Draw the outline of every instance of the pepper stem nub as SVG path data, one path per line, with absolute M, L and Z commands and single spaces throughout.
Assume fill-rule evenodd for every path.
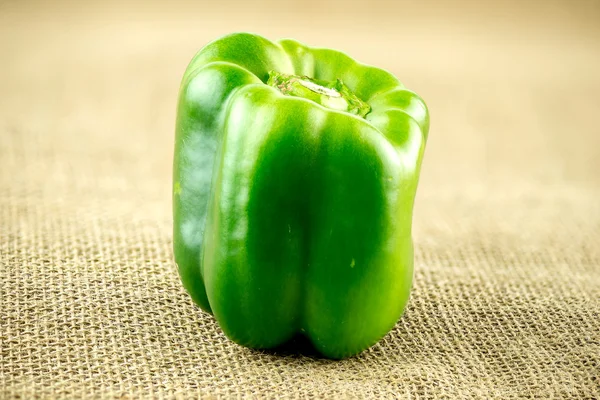
M 286 95 L 304 98 L 315 102 L 327 108 L 347 112 L 364 118 L 371 110 L 370 106 L 359 98 L 339 79 L 330 82 L 318 80 L 305 76 L 294 75 L 281 73 L 274 71 L 270 71 L 267 85 L 277 88 L 282 93 Z

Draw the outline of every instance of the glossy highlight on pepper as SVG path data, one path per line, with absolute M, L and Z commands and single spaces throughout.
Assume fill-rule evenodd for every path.
M 325 357 L 342 358 L 354 355 L 375 344 L 392 328 L 401 315 L 409 298 L 413 272 L 413 249 L 411 231 L 413 205 L 429 126 L 429 113 L 423 100 L 387 71 L 358 63 L 343 53 L 330 49 L 312 48 L 290 39 L 275 42 L 251 33 L 235 33 L 216 40 L 202 48 L 191 61 L 182 79 L 177 114 L 173 180 L 174 254 L 183 285 L 197 305 L 214 316 L 227 336 L 239 344 L 254 348 L 273 348 L 302 332 Z

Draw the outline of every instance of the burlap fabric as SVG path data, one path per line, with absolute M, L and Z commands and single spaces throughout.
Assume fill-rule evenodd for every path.
M 0 397 L 45 398 L 112 397 L 280 397 L 517 398 L 600 398 L 600 80 L 600 7 L 598 2 L 564 2 L 494 3 L 487 8 L 470 2 L 412 5 L 381 2 L 363 8 L 317 2 L 203 5 L 166 3 L 0 2 Z M 314 45 L 341 48 L 361 60 L 390 69 L 427 100 L 432 112 L 432 125 L 414 217 L 416 268 L 414 290 L 404 317 L 380 343 L 353 359 L 329 362 L 305 348 L 263 352 L 241 348 L 226 339 L 212 318 L 194 306 L 180 284 L 171 254 L 170 176 L 175 104 L 179 80 L 190 57 L 204 42 L 236 29 L 256 31 L 273 38 L 291 36 Z

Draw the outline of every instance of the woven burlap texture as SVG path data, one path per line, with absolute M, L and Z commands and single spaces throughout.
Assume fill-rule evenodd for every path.
M 507 26 L 493 23 L 496 9 L 477 18 L 448 10 L 434 21 L 427 8 L 417 9 L 399 25 L 386 12 L 343 15 L 318 29 L 308 23 L 299 24 L 294 10 L 270 14 L 248 8 L 238 13 L 153 4 L 143 9 L 131 4 L 91 2 L 76 6 L 26 2 L 0 2 L 0 281 L 0 398 L 231 397 L 514 398 L 600 398 L 600 129 L 596 118 L 600 107 L 600 67 L 598 9 L 592 2 L 584 11 L 555 1 L 548 15 L 536 19 L 536 10 L 518 10 L 525 16 Z M 212 317 L 198 309 L 183 290 L 172 260 L 170 182 L 174 115 L 179 79 L 191 55 L 208 40 L 232 30 L 256 30 L 270 37 L 293 36 L 314 45 L 340 47 L 359 59 L 389 68 L 428 101 L 433 121 L 414 214 L 415 268 L 414 290 L 404 316 L 381 342 L 354 358 L 341 361 L 324 360 L 305 348 L 263 352 L 242 348 L 227 340 Z M 371 21 L 359 36 L 334 34 L 354 17 Z M 396 55 L 385 51 L 402 43 L 393 37 L 411 34 Z M 377 34 L 378 25 L 389 26 L 387 33 Z

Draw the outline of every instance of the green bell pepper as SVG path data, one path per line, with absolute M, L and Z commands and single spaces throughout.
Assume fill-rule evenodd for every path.
M 429 124 L 428 108 L 420 97 L 408 90 L 389 72 L 357 62 L 336 50 L 308 47 L 294 40 L 270 41 L 255 34 L 235 33 L 212 42 L 199 51 L 186 69 L 181 86 L 177 115 L 173 183 L 174 257 L 185 289 L 202 309 L 213 314 L 226 335 L 239 344 L 254 348 L 274 348 L 298 334 L 307 336 L 318 351 L 329 358 L 344 358 L 365 350 L 384 336 L 399 319 L 408 300 L 413 274 L 413 250 L 411 231 L 413 205 Z

